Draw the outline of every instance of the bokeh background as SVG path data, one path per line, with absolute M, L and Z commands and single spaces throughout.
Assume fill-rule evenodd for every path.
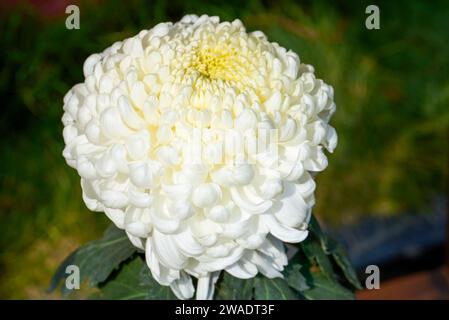
M 339 146 L 331 157 L 328 169 L 318 177 L 316 214 L 327 229 L 346 245 L 357 268 L 362 273 L 363 265 L 373 260 L 390 267 L 385 271 L 393 276 L 410 273 L 417 268 L 433 267 L 443 262 L 443 246 L 447 202 L 449 119 L 449 3 L 445 1 L 283 1 L 235 0 L 202 2 L 197 0 L 151 1 L 81 1 L 35 0 L 23 1 L 3 0 L 0 7 L 0 298 L 43 299 L 60 297 L 46 292 L 50 277 L 64 257 L 81 244 L 99 236 L 109 222 L 104 215 L 89 212 L 82 202 L 79 178 L 76 172 L 65 164 L 62 154 L 62 98 L 72 85 L 83 81 L 82 66 L 87 56 L 163 21 L 176 21 L 187 13 L 218 15 L 223 20 L 241 19 L 249 30 L 263 30 L 271 40 L 297 52 L 302 61 L 316 66 L 316 75 L 335 87 L 337 111 L 332 121 L 339 135 Z M 81 15 L 80 30 L 67 30 L 65 8 L 72 3 L 79 5 Z M 367 30 L 365 9 L 371 3 L 380 7 L 380 30 Z M 405 250 L 416 262 L 391 264 Z

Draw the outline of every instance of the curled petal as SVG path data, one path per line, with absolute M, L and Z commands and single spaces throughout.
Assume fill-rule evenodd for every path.
M 159 263 L 158 257 L 156 255 L 151 244 L 151 241 L 147 240 L 145 247 L 145 256 L 146 262 L 150 270 L 153 277 L 156 281 L 162 285 L 166 285 L 167 286 L 180 277 L 180 273 L 179 271 L 167 268 Z
M 308 234 L 308 230 L 301 230 L 286 226 L 284 226 L 277 221 L 277 219 L 270 215 L 263 215 L 262 218 L 265 224 L 269 229 L 271 234 L 277 238 L 285 242 L 290 243 L 297 243 L 302 241 L 306 238 Z
M 220 272 L 212 272 L 204 276 L 200 276 L 198 279 L 197 289 L 196 294 L 196 299 L 199 300 L 209 300 L 213 299 L 214 292 L 215 288 L 214 289 L 215 284 L 218 279 Z
M 157 212 L 161 211 L 154 208 L 153 207 L 150 211 L 151 220 L 153 221 L 154 227 L 162 232 L 170 234 L 170 233 L 174 233 L 179 229 L 180 225 L 180 220 L 174 219 L 170 219 L 170 217 L 165 217 Z
M 234 187 L 231 187 L 230 190 L 232 198 L 237 206 L 238 206 L 244 210 L 255 214 L 260 214 L 266 212 L 272 205 L 272 201 L 266 200 L 264 200 L 261 198 L 260 202 L 255 202 L 250 199 L 238 189 Z
M 94 185 L 95 183 L 85 179 L 81 179 L 82 192 L 82 196 L 85 203 L 90 210 L 95 211 L 102 211 L 104 207 L 102 203 L 99 200 L 99 195 Z
M 104 211 L 105 213 L 108 217 L 118 228 L 123 229 L 124 229 L 125 213 L 123 210 L 119 209 L 105 208 Z
M 142 250 L 145 250 L 144 245 L 144 243 L 141 238 L 135 236 L 128 232 L 126 232 L 127 235 L 132 244 L 136 247 Z
M 152 236 L 152 246 L 156 255 L 161 263 L 168 268 L 179 270 L 183 268 L 188 258 L 182 254 L 178 249 L 175 242 L 173 241 L 172 236 L 166 235 L 162 233 L 157 230 L 154 230 Z
M 253 251 L 251 261 L 252 262 L 257 266 L 258 271 L 262 273 L 264 275 L 269 278 L 283 278 L 283 276 L 281 272 L 283 268 L 283 265 L 281 269 L 279 267 L 272 263 L 271 259 L 268 259 L 261 254 L 258 253 Z
M 203 253 L 204 251 L 204 247 L 193 238 L 192 232 L 188 229 L 172 236 L 177 246 L 181 252 L 185 255 L 190 257 L 197 256 Z
M 192 281 L 191 277 L 184 272 L 180 272 L 180 278 L 173 281 L 170 285 L 170 287 L 174 293 L 177 297 L 179 299 L 183 300 L 192 298 L 194 294 L 195 290 Z
M 274 207 L 272 211 L 276 217 L 279 222 L 286 226 L 291 227 L 297 227 L 306 220 L 310 207 L 305 201 L 303 197 L 303 193 L 301 189 L 297 184 L 286 182 L 282 198 L 282 202 L 280 202 L 278 208 Z
M 257 275 L 258 271 L 258 270 L 255 264 L 248 260 L 244 260 L 242 257 L 242 259 L 230 266 L 225 269 L 228 273 L 235 277 L 242 279 L 248 279 L 252 278 Z

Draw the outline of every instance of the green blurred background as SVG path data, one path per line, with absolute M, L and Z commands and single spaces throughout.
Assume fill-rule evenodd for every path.
M 218 15 L 222 20 L 241 19 L 249 30 L 263 30 L 271 40 L 297 52 L 303 61 L 315 66 L 317 75 L 335 88 L 337 111 L 332 121 L 339 135 L 339 146 L 330 159 L 329 168 L 318 177 L 317 204 L 315 211 L 323 222 L 336 226 L 354 222 L 367 215 L 390 215 L 429 208 L 433 197 L 446 193 L 449 126 L 449 5 L 446 1 L 291 1 L 209 1 L 205 3 L 196 0 L 154 1 L 2 1 L 0 11 L 0 298 L 57 298 L 58 294 L 47 294 L 45 290 L 56 267 L 68 253 L 81 244 L 98 236 L 109 222 L 104 215 L 89 212 L 82 202 L 78 174 L 66 165 L 62 156 L 62 98 L 71 86 L 83 80 L 82 65 L 87 56 L 162 21 L 176 21 L 187 13 Z M 66 30 L 65 25 L 65 6 L 75 2 L 81 9 L 81 30 Z M 381 30 L 366 30 L 365 25 L 365 8 L 370 4 L 378 4 L 381 15 Z

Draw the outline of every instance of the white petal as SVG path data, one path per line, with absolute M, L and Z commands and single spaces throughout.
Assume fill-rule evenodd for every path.
M 283 278 L 283 276 L 280 270 L 276 269 L 274 264 L 272 263 L 272 259 L 262 254 L 256 253 L 258 252 L 253 252 L 252 255 L 251 262 L 255 264 L 260 272 L 264 275 L 269 278 Z
M 224 224 L 223 226 L 224 228 L 222 235 L 231 238 L 238 238 L 242 236 L 244 234 L 250 229 L 252 222 L 249 218 L 245 220 L 240 220 L 236 222 Z
M 173 235 L 173 238 L 178 248 L 184 255 L 192 257 L 193 256 L 197 256 L 203 253 L 204 251 L 204 247 L 197 242 L 194 238 L 190 229 L 188 229 L 184 231 L 177 234 Z
M 105 208 L 104 211 L 107 216 L 118 228 L 123 229 L 124 229 L 125 213 L 123 210 L 117 209 Z
M 338 136 L 337 136 L 335 128 L 331 127 L 333 126 L 328 126 L 326 137 L 325 147 L 326 147 L 329 152 L 333 152 L 338 142 Z
M 112 190 L 105 190 L 101 192 L 101 198 L 105 206 L 115 209 L 121 209 L 128 205 L 128 199 L 127 195 L 120 191 Z
M 232 275 L 233 276 L 242 279 L 248 279 L 252 278 L 256 276 L 258 271 L 257 267 L 251 262 L 242 259 L 234 264 L 226 268 L 226 271 Z
M 264 104 L 268 112 L 273 112 L 277 110 L 281 107 L 282 100 L 282 96 L 280 92 L 278 91 L 277 91 L 273 93 L 273 94 Z
M 225 269 L 239 260 L 242 256 L 244 252 L 242 247 L 238 246 L 233 249 L 229 255 L 221 258 L 215 258 L 211 259 L 207 257 L 202 256 L 197 258 L 201 260 L 203 269 L 208 271 L 213 272 L 212 271 Z M 202 260 L 206 258 L 208 258 L 209 261 Z
M 273 236 L 285 242 L 292 243 L 297 243 L 302 241 L 306 238 L 308 234 L 308 230 L 300 230 L 286 226 L 284 226 L 278 222 L 276 218 L 269 214 L 261 216 L 261 217 Z
M 133 163 L 129 165 L 130 175 L 130 179 L 133 184 L 137 187 L 146 188 L 150 188 L 154 187 L 157 183 L 162 174 L 163 168 L 159 162 L 155 161 L 148 161 L 144 162 L 138 163 Z
M 125 227 L 126 231 L 135 236 L 141 238 L 145 238 L 149 236 L 152 229 L 152 226 L 149 221 L 148 214 L 149 216 L 148 209 L 142 209 L 138 208 L 128 207 L 125 213 L 126 214 L 125 219 Z
M 91 161 L 90 161 L 85 157 L 79 157 L 77 163 L 77 167 L 79 175 L 83 178 L 89 180 L 95 179 L 97 176 L 97 172 L 95 167 Z
M 179 160 L 178 154 L 175 148 L 167 146 L 162 146 L 157 149 L 157 155 L 159 159 L 163 163 L 167 166 L 173 166 L 179 164 L 180 158 Z
M 206 213 L 207 217 L 213 221 L 218 223 L 222 223 L 227 221 L 229 217 L 230 214 L 228 209 L 222 205 L 218 205 L 213 207 L 208 211 Z
M 220 272 L 215 272 L 205 275 L 207 276 L 202 276 L 198 278 L 198 281 L 196 293 L 196 299 L 199 300 L 209 300 L 213 299 L 215 287 L 215 284 L 218 279 Z
M 290 55 L 288 56 L 287 57 L 287 65 L 288 67 L 285 72 L 286 75 L 293 79 L 295 79 L 297 76 L 299 68 L 299 59 L 296 55 L 294 56 Z
M 169 23 L 159 23 L 151 29 L 152 36 L 153 35 L 158 37 L 162 37 L 169 33 Z
M 304 168 L 309 171 L 313 171 L 317 172 L 322 171 L 327 167 L 328 163 L 327 157 L 326 156 L 323 151 L 323 147 L 321 146 L 317 146 L 319 147 L 314 147 L 310 148 L 310 152 L 307 158 L 305 159 L 304 164 Z
M 103 209 L 103 205 L 98 201 L 100 197 L 99 196 L 93 185 L 93 183 L 85 179 L 81 179 L 82 192 L 82 196 L 85 203 L 90 210 L 95 211 L 102 211 Z
M 126 232 L 127 235 L 132 244 L 136 247 L 142 250 L 146 250 L 144 248 L 142 239 L 133 235 L 128 232 Z
M 156 229 L 153 231 L 151 239 L 153 248 L 156 255 L 161 263 L 168 268 L 176 269 L 179 270 L 183 268 L 188 258 L 181 253 L 173 240 L 171 236 L 163 234 Z
M 162 208 L 161 208 L 159 202 L 158 204 L 156 199 L 154 203 L 159 205 L 155 206 L 150 209 L 150 216 L 155 229 L 157 229 L 162 232 L 168 234 L 172 234 L 176 232 L 180 227 L 180 220 L 175 218 L 171 216 L 166 215 Z
M 128 196 L 131 204 L 136 207 L 143 208 L 147 208 L 151 206 L 152 202 L 152 197 L 148 194 L 150 193 L 135 191 L 137 190 L 129 190 Z
M 285 182 L 284 192 L 283 193 L 281 199 L 278 203 L 279 207 L 273 206 L 272 211 L 281 224 L 285 226 L 292 227 L 297 227 L 301 225 L 306 220 L 310 207 L 305 201 L 302 194 L 300 187 L 296 184 L 288 182 Z
M 254 214 L 261 214 L 267 211 L 272 205 L 272 201 L 260 199 L 260 202 L 254 202 L 249 199 L 246 194 L 244 194 L 240 188 L 232 187 L 230 188 L 232 199 L 236 205 L 240 207 L 241 209 Z
M 142 128 L 144 125 L 144 123 L 140 116 L 138 115 L 131 105 L 129 99 L 125 96 L 121 96 L 118 100 L 118 108 L 123 121 L 127 124 L 130 128 L 138 130 Z
M 286 252 L 284 245 L 282 241 L 276 238 L 270 236 L 266 238 L 264 243 L 256 250 L 273 259 L 273 264 L 277 265 L 277 266 L 280 271 L 284 265 L 285 267 L 288 263 Z
M 172 282 L 180 277 L 180 271 L 171 270 L 167 268 L 160 264 L 158 258 L 155 253 L 152 247 L 150 239 L 147 239 L 145 249 L 145 256 L 146 262 L 151 271 L 152 276 L 156 281 L 162 285 L 169 286 Z
M 147 98 L 147 94 L 145 90 L 144 84 L 141 82 L 137 82 L 132 85 L 131 92 L 131 99 L 134 104 L 137 108 L 142 109 L 146 98 Z
M 202 184 L 197 187 L 194 191 L 192 197 L 192 201 L 194 205 L 201 208 L 210 207 L 214 205 L 221 197 L 221 188 L 217 184 L 211 183 Z
M 184 272 L 180 272 L 180 278 L 173 281 L 170 285 L 170 287 L 174 293 L 177 297 L 179 299 L 183 300 L 192 298 L 194 294 L 195 290 L 192 281 L 191 277 Z
M 122 120 L 119 112 L 117 108 L 110 107 L 103 111 L 100 117 L 100 121 L 102 132 L 105 136 L 111 139 L 116 139 L 127 136 L 131 133 L 130 129 L 124 124 Z
M 132 135 L 127 139 L 126 143 L 126 147 L 129 155 L 132 159 L 136 160 L 140 160 L 144 158 L 148 153 L 150 149 L 149 147 L 150 147 L 149 139 L 143 136 L 139 135 Z
M 83 72 L 85 77 L 86 77 L 92 74 L 94 69 L 94 67 L 101 58 L 101 55 L 99 54 L 93 54 L 89 56 L 84 63 L 83 68 Z

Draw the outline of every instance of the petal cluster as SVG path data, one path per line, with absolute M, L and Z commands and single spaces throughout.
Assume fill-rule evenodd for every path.
M 335 130 L 327 123 L 335 110 L 332 87 L 315 78 L 313 67 L 301 63 L 297 54 L 269 41 L 261 31 L 248 33 L 240 21 L 220 22 L 218 17 L 188 15 L 176 23 L 162 23 L 131 38 L 115 43 L 101 53 L 91 55 L 84 63 L 84 82 L 74 86 L 64 97 L 63 134 L 66 147 L 63 154 L 68 164 L 80 174 L 84 200 L 89 209 L 105 213 L 119 228 L 124 229 L 133 245 L 145 251 L 147 264 L 153 277 L 162 285 L 169 285 L 179 298 L 191 298 L 195 292 L 191 276 L 198 278 L 196 294 L 197 299 L 212 299 L 214 284 L 223 270 L 238 278 L 252 278 L 259 272 L 270 278 L 279 277 L 287 261 L 284 243 L 297 243 L 307 238 L 307 227 L 314 202 L 314 174 L 327 168 L 327 160 L 324 149 L 332 152 L 338 142 Z

